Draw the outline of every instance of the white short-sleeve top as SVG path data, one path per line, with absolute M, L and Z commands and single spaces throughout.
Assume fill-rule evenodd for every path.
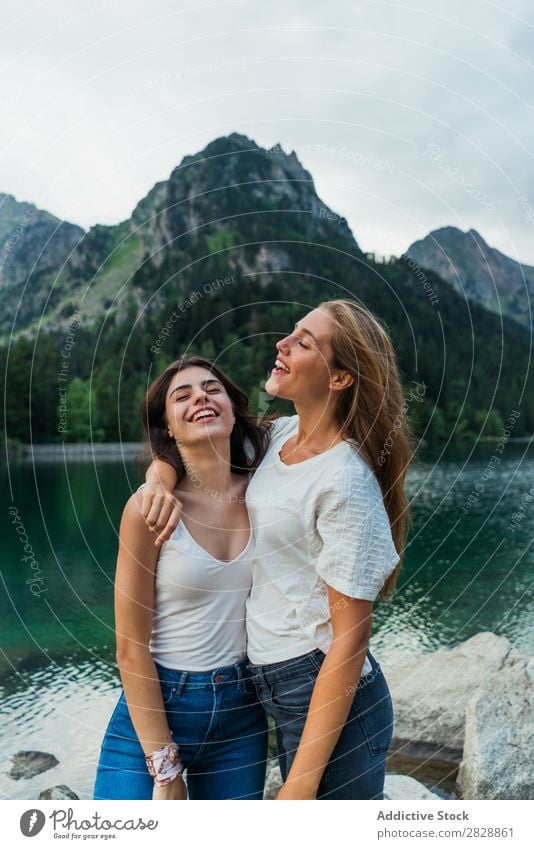
M 279 456 L 281 446 L 298 430 L 298 415 L 276 419 L 273 427 L 271 442 L 265 456 L 248 485 L 246 500 L 252 526 L 255 530 L 255 547 L 251 559 L 253 575 L 252 591 L 247 601 L 247 653 L 252 664 L 269 664 L 297 657 L 318 648 L 327 653 L 332 641 L 331 615 L 328 602 L 327 584 L 347 596 L 373 601 L 400 559 L 394 543 L 378 480 L 353 441 L 342 441 L 325 452 L 293 465 L 284 464 Z M 371 672 L 370 660 L 366 656 L 361 675 Z

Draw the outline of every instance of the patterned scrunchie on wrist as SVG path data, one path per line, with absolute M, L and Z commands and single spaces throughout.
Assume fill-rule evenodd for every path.
M 178 775 L 182 773 L 184 768 L 179 756 L 179 747 L 173 742 L 146 756 L 145 759 L 149 773 L 154 779 L 155 783 L 159 786 L 164 786 L 168 784 Z

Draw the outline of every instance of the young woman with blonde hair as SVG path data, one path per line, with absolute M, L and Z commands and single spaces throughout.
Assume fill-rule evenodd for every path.
M 406 473 L 413 454 L 413 440 L 406 421 L 402 385 L 391 340 L 383 325 L 367 310 L 351 300 L 325 301 L 306 315 L 277 345 L 277 359 L 265 388 L 268 393 L 293 402 L 297 415 L 277 418 L 272 425 L 270 446 L 247 486 L 246 503 L 256 540 L 253 556 L 253 582 L 246 615 L 248 669 L 264 707 L 274 721 L 283 785 L 277 799 L 382 799 L 387 751 L 392 737 L 393 709 L 389 688 L 379 664 L 369 650 L 373 602 L 386 599 L 395 589 L 404 552 L 406 535 L 411 516 L 404 488 Z M 184 509 L 172 494 L 175 474 L 163 461 L 155 461 L 148 472 L 149 492 L 144 511 L 150 528 L 158 534 L 157 544 L 176 528 L 176 508 Z

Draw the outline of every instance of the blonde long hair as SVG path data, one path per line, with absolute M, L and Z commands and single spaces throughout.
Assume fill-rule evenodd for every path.
M 376 475 L 381 488 L 385 508 L 390 522 L 392 535 L 400 560 L 379 593 L 379 599 L 384 600 L 393 593 L 404 559 L 407 533 L 413 522 L 412 512 L 404 488 L 407 471 L 415 451 L 415 441 L 406 419 L 406 404 L 396 356 L 388 332 L 370 311 L 351 300 L 339 299 L 319 303 L 319 308 L 327 312 L 334 321 L 331 336 L 331 344 L 334 354 L 334 367 L 345 370 L 354 378 L 354 385 L 339 393 L 338 414 L 344 438 L 357 439 L 362 454 Z

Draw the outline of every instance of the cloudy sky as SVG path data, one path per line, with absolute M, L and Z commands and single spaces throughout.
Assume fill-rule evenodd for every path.
M 399 254 L 434 228 L 446 225 L 477 229 L 491 245 L 520 260 L 534 265 L 534 3 L 530 0 L 448 0 L 327 0 L 226 0 L 215 2 L 200 0 L 34 0 L 3 0 L 1 31 L 3 146 L 0 162 L 0 189 L 85 227 L 98 223 L 114 223 L 125 218 L 156 181 L 166 178 L 184 155 L 200 150 L 214 138 L 237 130 L 267 148 L 279 142 L 288 153 L 293 149 L 314 178 L 319 196 L 348 220 L 363 250 Z

